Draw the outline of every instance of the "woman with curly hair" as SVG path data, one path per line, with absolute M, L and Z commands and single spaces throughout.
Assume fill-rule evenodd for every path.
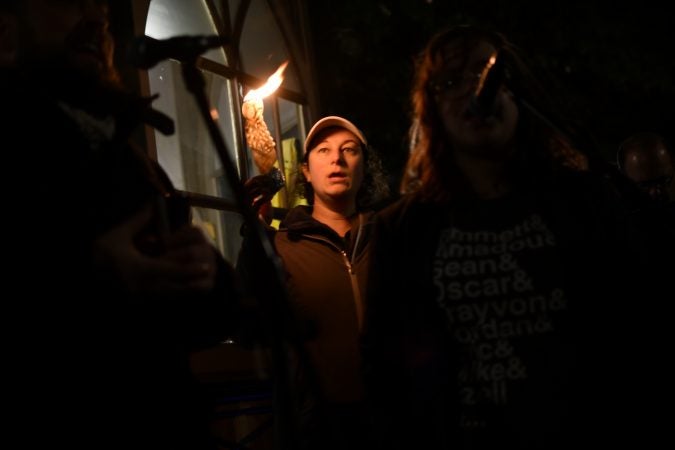
M 300 192 L 309 204 L 294 206 L 281 222 L 278 230 L 270 229 L 275 248 L 283 264 L 297 340 L 297 396 L 301 406 L 300 441 L 301 449 L 353 450 L 370 448 L 365 437 L 370 427 L 363 406 L 363 388 L 360 366 L 359 339 L 363 321 L 363 302 L 374 212 L 373 208 L 387 197 L 388 189 L 378 156 L 368 144 L 364 135 L 350 120 L 337 116 L 327 116 L 316 122 L 306 137 L 299 181 Z M 239 267 L 253 267 L 243 251 Z M 247 183 L 252 191 L 256 183 Z
M 632 282 L 638 279 L 621 223 L 622 212 L 605 177 L 588 168 L 589 156 L 581 150 L 574 128 L 555 115 L 546 91 L 529 70 L 518 50 L 501 34 L 466 25 L 444 30 L 431 38 L 420 57 L 412 92 L 411 151 L 402 183 L 402 198 L 378 214 L 371 257 L 363 348 L 367 393 L 376 414 L 380 448 L 471 449 L 567 449 L 584 442 L 604 445 L 637 429 L 634 402 L 638 396 L 639 356 L 622 343 L 628 323 L 642 334 L 641 317 L 622 300 L 634 293 Z

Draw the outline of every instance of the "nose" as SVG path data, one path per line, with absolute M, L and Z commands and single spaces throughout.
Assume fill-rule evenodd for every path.
M 466 72 L 461 75 L 457 81 L 457 85 L 455 91 L 455 95 L 458 97 L 462 97 L 466 95 L 475 91 L 478 85 L 482 73 L 472 73 Z
M 344 154 L 340 149 L 337 149 L 331 153 L 331 164 L 340 165 L 344 165 L 345 161 Z

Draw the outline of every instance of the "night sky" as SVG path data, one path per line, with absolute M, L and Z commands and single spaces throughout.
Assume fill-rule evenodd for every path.
M 456 1 L 404 0 L 394 1 L 310 0 L 308 5 L 312 26 L 322 108 L 319 115 L 340 114 L 352 119 L 363 129 L 371 143 L 380 151 L 392 178 L 398 177 L 407 153 L 405 138 L 408 124 L 408 96 L 411 84 L 414 58 L 434 31 L 446 25 L 472 23 L 490 27 L 505 34 L 535 63 L 535 69 L 550 75 L 551 85 L 564 99 L 564 112 L 581 124 L 598 145 L 598 150 L 609 160 L 613 160 L 617 145 L 632 132 L 651 130 L 663 134 L 671 143 L 675 141 L 675 67 L 673 55 L 675 40 L 675 16 L 666 12 L 667 5 L 650 0 L 619 5 L 611 2 L 573 1 Z

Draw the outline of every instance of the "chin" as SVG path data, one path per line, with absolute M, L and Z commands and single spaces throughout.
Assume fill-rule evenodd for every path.
M 334 189 L 336 188 L 330 189 L 328 190 L 327 194 L 334 198 L 338 198 L 351 197 L 353 196 L 352 190 L 347 187 L 343 187 L 345 188 Z

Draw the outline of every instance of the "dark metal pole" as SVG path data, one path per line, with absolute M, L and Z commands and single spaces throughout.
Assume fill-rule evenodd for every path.
M 277 449 L 282 450 L 298 450 L 298 410 L 292 391 L 287 346 L 291 344 L 287 339 L 293 334 L 285 328 L 291 323 L 289 306 L 281 262 L 272 245 L 262 223 L 253 210 L 248 200 L 248 196 L 241 182 L 237 171 L 229 156 L 226 143 L 215 120 L 211 116 L 209 101 L 205 93 L 205 84 L 203 76 L 197 67 L 196 59 L 191 61 L 182 61 L 182 72 L 187 89 L 193 94 L 223 167 L 226 178 L 235 197 L 239 210 L 243 216 L 245 226 L 248 231 L 251 242 L 250 250 L 256 254 L 256 271 L 261 274 L 262 283 L 255 283 L 255 293 L 257 302 L 265 302 L 264 306 L 271 319 L 267 324 L 271 329 L 271 348 L 276 388 L 275 393 L 275 412 L 277 423 Z

